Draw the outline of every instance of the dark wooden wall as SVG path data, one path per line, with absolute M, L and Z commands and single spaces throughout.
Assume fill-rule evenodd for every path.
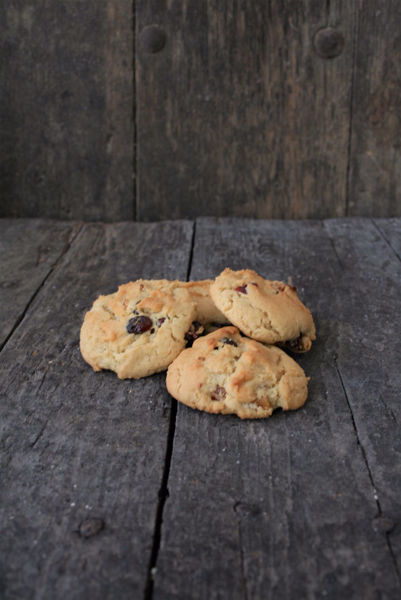
M 401 2 L 395 0 L 170 0 L 46 0 L 4 0 L 0 5 L 1 150 L 0 216 L 46 217 L 91 220 L 148 220 L 213 215 L 296 218 L 354 215 L 386 216 L 401 215 L 401 109 Z

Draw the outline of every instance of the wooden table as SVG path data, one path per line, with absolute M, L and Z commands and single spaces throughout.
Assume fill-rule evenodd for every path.
M 2 461 L 1 474 L 1 599 L 84 599 L 295 599 L 304 598 L 357 599 L 400 598 L 401 514 L 400 363 L 401 219 L 348 219 L 296 222 L 203 218 L 198 220 L 152 223 L 87 224 L 37 220 L 0 220 L 1 273 L 0 278 L 0 341 Z M 264 276 L 285 280 L 290 276 L 317 320 L 318 338 L 310 353 L 296 358 L 311 378 L 308 403 L 301 410 L 258 421 L 204 414 L 178 404 L 167 395 L 163 373 L 138 381 L 119 381 L 112 372 L 94 373 L 81 358 L 78 346 L 79 329 L 84 313 L 98 294 L 113 292 L 119 283 L 136 278 L 212 278 L 226 266 L 254 268 Z

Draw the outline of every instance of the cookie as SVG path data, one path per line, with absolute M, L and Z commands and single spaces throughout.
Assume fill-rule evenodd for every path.
M 263 278 L 254 271 L 250 270 L 233 271 L 227 268 L 218 276 L 210 287 L 210 294 L 215 304 L 231 323 L 238 327 L 245 335 L 267 344 L 280 344 L 295 352 L 307 352 L 316 338 L 315 327 L 311 313 L 299 299 L 295 287 L 278 281 L 270 281 Z
M 210 287 L 214 280 L 207 280 L 184 282 L 175 282 L 178 284 L 183 286 L 190 294 L 192 299 L 196 304 L 196 320 L 204 326 L 206 325 L 215 324 L 220 326 L 223 324 L 227 324 L 227 319 L 215 305 L 210 295 Z
M 90 311 L 86 313 L 80 334 L 80 347 L 83 358 L 97 371 L 104 369 L 115 371 L 119 378 L 140 378 L 165 369 L 187 344 L 186 336 L 196 316 L 196 306 L 187 290 L 167 280 L 150 281 L 139 280 L 119 286 L 117 293 L 99 297 L 94 303 Z
M 301 367 L 280 348 L 273 346 L 266 346 L 256 341 L 241 336 L 237 327 L 223 327 L 195 341 L 192 347 L 183 351 L 170 365 L 167 372 L 167 389 L 174 398 L 188 406 L 211 413 L 235 414 L 243 419 L 269 417 L 274 409 L 293 410 L 303 405 L 307 397 L 307 379 Z
M 191 325 L 185 336 L 187 346 L 191 346 L 194 340 L 206 333 L 228 324 L 225 316 L 216 307 L 210 295 L 210 286 L 214 280 L 205 280 L 185 282 L 176 280 L 169 282 L 173 287 L 181 287 L 187 290 L 190 295 L 191 300 L 196 305 L 194 320 Z M 154 281 L 158 285 L 164 285 L 166 280 Z

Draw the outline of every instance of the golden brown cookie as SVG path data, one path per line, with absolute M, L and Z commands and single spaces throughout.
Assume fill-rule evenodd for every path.
M 208 280 L 181 282 L 175 282 L 178 284 L 183 286 L 190 294 L 192 299 L 196 304 L 196 315 L 195 319 L 203 325 L 208 325 L 213 323 L 217 325 L 222 325 L 227 323 L 227 319 L 216 306 L 213 301 L 210 294 L 210 287 L 214 280 Z
M 210 288 L 211 297 L 218 309 L 225 315 L 228 320 L 236 326 L 246 335 L 261 342 L 269 344 L 281 344 L 295 352 L 303 352 L 308 351 L 316 337 L 315 327 L 311 313 L 301 301 L 298 296 L 294 287 L 278 281 L 271 281 L 264 279 L 254 271 L 250 270 L 233 271 L 227 267 L 216 279 Z
M 269 417 L 275 409 L 280 407 L 284 410 L 297 409 L 305 403 L 307 396 L 307 379 L 301 367 L 281 349 L 273 346 L 265 346 L 255 341 L 241 336 L 236 327 L 225 327 L 195 341 L 192 347 L 183 351 L 168 368 L 166 382 L 169 393 L 179 401 L 193 408 L 212 413 L 235 414 L 242 418 L 256 418 Z
M 83 358 L 91 365 L 94 370 L 109 369 L 115 371 L 119 378 L 140 378 L 165 369 L 187 344 L 186 336 L 195 317 L 196 307 L 188 291 L 174 282 L 163 280 L 154 281 L 138 280 L 120 286 L 117 292 L 106 296 L 100 296 L 94 303 L 90 311 L 86 313 L 80 336 L 80 347 Z

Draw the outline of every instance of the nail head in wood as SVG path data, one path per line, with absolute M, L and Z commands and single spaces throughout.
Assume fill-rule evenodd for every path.
M 167 37 L 165 33 L 159 26 L 155 25 L 150 25 L 143 29 L 140 35 L 140 43 L 143 50 L 148 53 L 156 53 L 162 50 L 166 43 Z
M 98 518 L 85 519 L 87 520 L 82 521 L 79 527 L 79 533 L 81 537 L 88 538 L 98 534 L 98 533 L 104 529 L 105 524 L 103 520 Z
M 341 54 L 345 42 L 343 34 L 338 30 L 331 28 L 323 28 L 316 32 L 314 39 L 314 47 L 317 54 L 323 58 L 333 58 Z

